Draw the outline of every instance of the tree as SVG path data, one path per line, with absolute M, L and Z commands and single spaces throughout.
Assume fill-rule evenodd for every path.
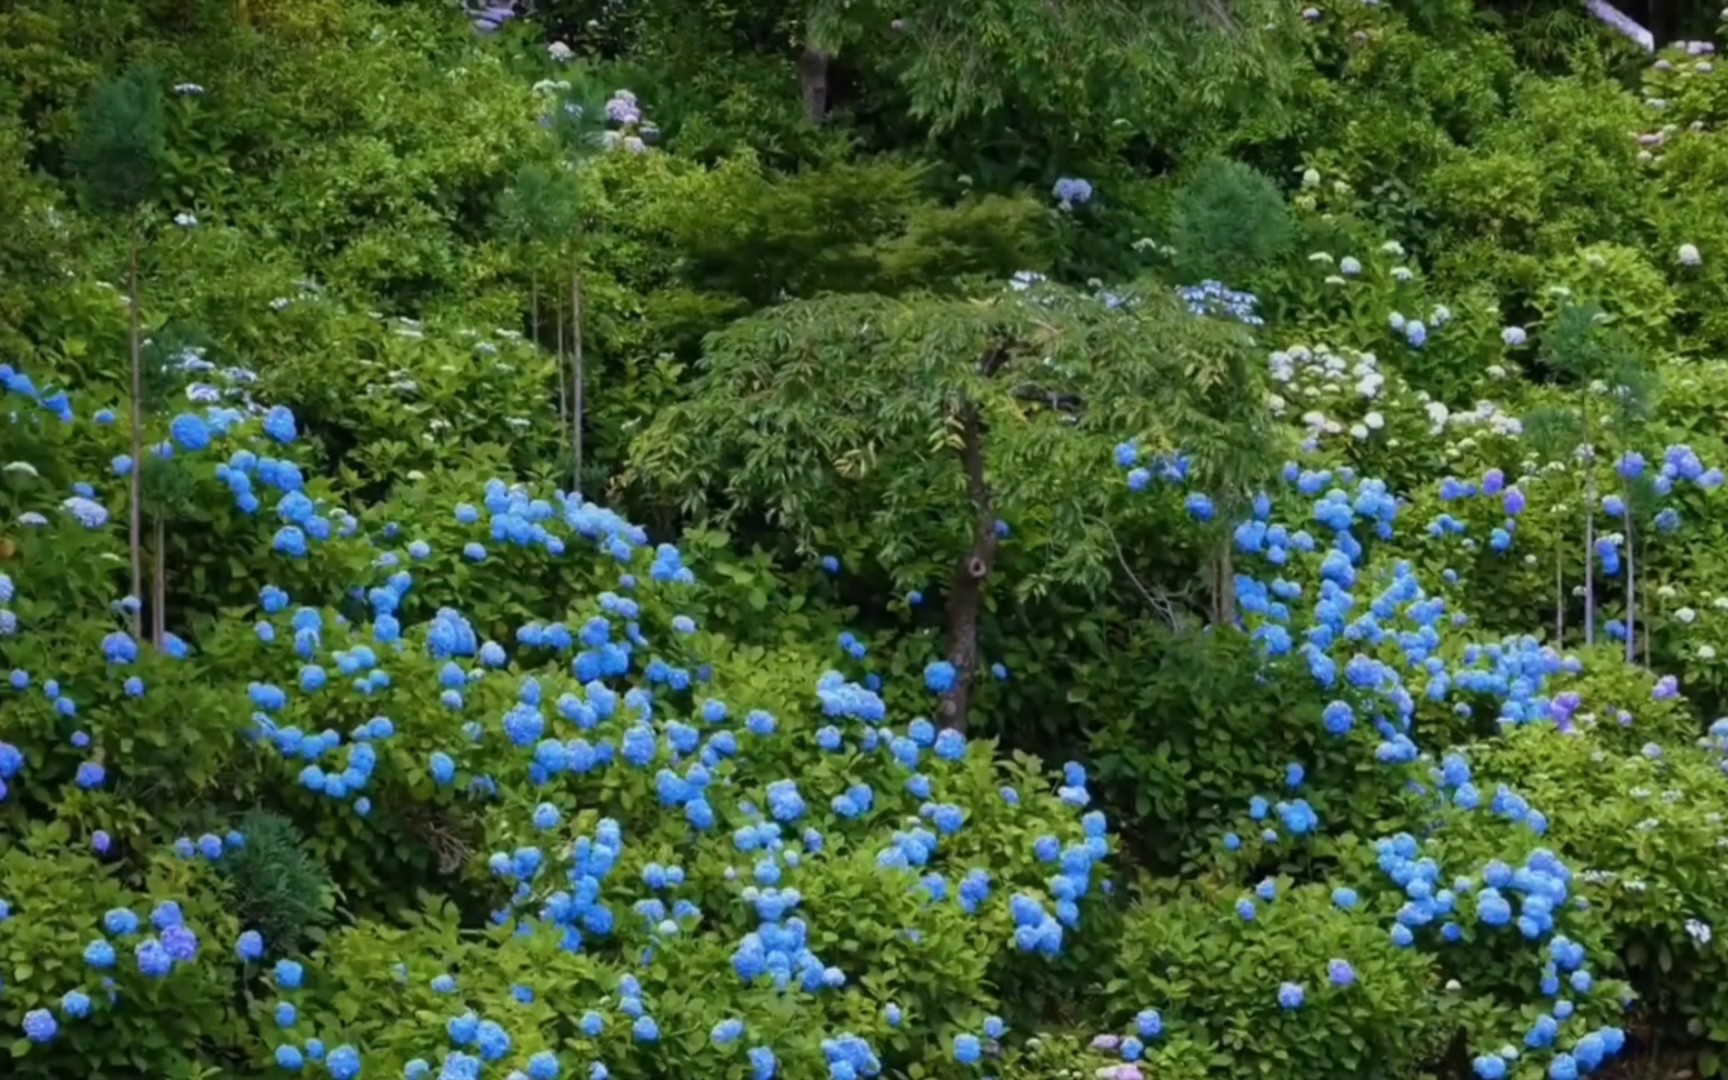
M 797 95 L 797 108 L 780 109 L 778 100 L 755 109 L 778 149 L 820 158 L 825 141 L 786 129 L 792 116 L 823 127 L 835 112 L 850 108 L 885 147 L 916 146 L 932 135 L 962 153 L 950 157 L 989 191 L 1003 191 L 987 174 L 1049 184 L 1048 161 L 1106 156 L 1113 147 L 1191 145 L 1235 129 L 1220 114 L 1266 118 L 1293 84 L 1295 67 L 1277 39 L 1296 13 L 1263 0 L 1168 0 L 1133 4 L 1122 0 L 797 0 L 731 0 L 722 4 L 640 0 L 631 4 L 579 5 L 554 0 L 538 5 L 541 19 L 601 54 L 625 56 L 653 71 L 660 83 L 694 88 L 695 110 L 781 92 Z M 1033 148 L 1024 157 L 1004 152 L 1004 144 Z
M 581 489 L 584 460 L 583 433 L 585 418 L 584 312 L 582 280 L 582 260 L 585 243 L 585 224 L 582 217 L 582 187 L 594 158 L 603 152 L 647 153 L 660 134 L 632 92 L 620 89 L 603 99 L 597 83 L 578 72 L 565 81 L 567 87 L 551 114 L 548 126 L 565 155 L 563 179 L 544 179 L 536 199 L 543 213 L 551 215 L 546 223 L 562 231 L 563 243 L 559 248 L 567 264 L 570 332 L 570 442 L 573 492 Z
M 159 78 L 152 72 L 137 67 L 96 88 L 82 115 L 79 133 L 71 155 L 89 200 L 100 210 L 125 219 L 127 240 L 127 279 L 131 449 L 129 536 L 132 595 L 142 601 L 143 577 L 142 467 L 145 387 L 141 352 L 139 264 L 144 241 L 144 211 L 156 194 L 164 151 L 163 95 Z M 133 614 L 133 636 L 141 637 L 141 615 Z
M 576 178 L 568 168 L 530 161 L 517 169 L 512 184 L 497 200 L 501 228 L 517 247 L 530 272 L 530 336 L 537 344 L 540 339 L 541 321 L 540 312 L 542 268 L 552 255 L 568 249 L 576 229 L 578 194 Z M 563 327 L 561 316 L 556 344 L 559 378 L 559 413 L 561 429 L 571 434 L 571 455 L 579 460 L 579 419 L 572 425 L 570 417 L 576 411 L 567 398 Z M 579 478 L 573 482 L 572 490 L 579 486 Z M 573 336 L 579 342 L 579 332 Z
M 1250 447 L 1274 448 L 1253 336 L 1238 323 L 1194 316 L 1161 287 L 1101 299 L 1046 285 L 973 299 L 844 295 L 791 303 L 739 322 L 711 337 L 688 399 L 662 413 L 635 441 L 627 481 L 730 528 L 759 520 L 791 534 L 797 551 L 807 557 L 838 549 L 884 570 L 902 593 L 940 581 L 945 588 L 946 659 L 956 675 L 941 708 L 944 723 L 964 728 L 980 656 L 978 630 L 998 564 L 1005 520 L 1030 555 L 1018 591 L 1028 595 L 1057 586 L 1108 589 L 1121 556 L 1106 516 L 1123 488 L 1110 464 L 1112 448 L 1126 437 L 1188 454 L 1196 486 L 1246 492 L 1251 483 Z
M 1610 377 L 1608 418 L 1622 454 L 1615 470 L 1619 482 L 1627 551 L 1625 595 L 1626 625 L 1625 659 L 1628 664 L 1636 661 L 1637 594 L 1636 589 L 1636 545 L 1638 521 L 1653 518 L 1659 500 L 1651 481 L 1642 469 L 1631 467 L 1629 456 L 1637 451 L 1638 439 L 1653 414 L 1657 380 L 1656 372 L 1642 365 L 1627 349 L 1618 352 L 1618 358 Z
M 1281 194 L 1270 178 L 1242 163 L 1226 159 L 1212 159 L 1199 166 L 1176 193 L 1171 212 L 1171 243 L 1176 248 L 1175 266 L 1185 281 L 1193 282 L 1208 279 L 1241 285 L 1252 273 L 1283 256 L 1294 243 L 1295 231 Z
M 1629 338 L 1612 326 L 1610 318 L 1598 305 L 1573 303 L 1561 309 L 1551 330 L 1544 336 L 1541 354 L 1544 362 L 1570 383 L 1568 404 L 1546 407 L 1533 413 L 1528 424 L 1539 433 L 1538 441 L 1577 460 L 1583 469 L 1585 514 L 1584 551 L 1584 613 L 1586 646 L 1595 644 L 1595 517 L 1598 506 L 1598 442 L 1611 435 L 1631 451 L 1635 435 L 1649 415 L 1656 376 L 1642 365 Z M 1627 586 L 1628 660 L 1632 658 L 1631 622 L 1635 619 L 1635 587 L 1633 559 L 1629 557 Z M 1625 488 L 1628 553 L 1632 546 L 1632 489 Z
M 1580 416 L 1573 410 L 1555 406 L 1544 406 L 1531 412 L 1522 422 L 1525 440 L 1538 460 L 1567 461 L 1575 457 L 1582 440 Z M 1554 554 L 1555 588 L 1555 648 L 1563 648 L 1565 627 L 1564 552 L 1566 544 L 1566 515 L 1557 511 L 1558 504 L 1550 502 L 1555 531 Z M 1587 570 L 1591 552 L 1585 551 Z
M 161 649 L 167 636 L 170 526 L 191 516 L 196 510 L 196 482 L 179 456 L 165 456 L 152 452 L 135 460 L 133 474 L 139 477 L 141 519 L 149 535 L 150 591 L 148 602 L 152 644 Z M 188 381 L 187 361 L 202 359 L 211 342 L 205 333 L 171 321 L 157 332 L 141 349 L 142 416 L 148 417 L 171 408 Z
M 1231 10 L 1207 3 L 1123 3 L 1118 0 L 1078 0 L 1068 3 L 1001 3 L 996 0 L 812 0 L 806 10 L 800 72 L 810 119 L 819 122 L 826 107 L 827 66 L 837 55 L 892 72 L 908 98 L 912 115 L 942 134 L 991 115 L 1065 114 L 1072 129 L 1098 135 L 1123 116 L 1147 116 L 1154 101 L 1168 108 L 1172 96 L 1204 95 L 1217 107 L 1247 91 L 1253 80 L 1268 97 L 1282 84 L 1282 65 L 1261 34 L 1273 11 L 1253 3 Z

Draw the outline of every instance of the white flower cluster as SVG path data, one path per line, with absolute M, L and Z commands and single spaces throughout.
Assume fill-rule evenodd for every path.
M 1337 351 L 1324 344 L 1313 348 L 1301 344 L 1269 354 L 1270 378 L 1282 389 L 1272 394 L 1269 404 L 1275 416 L 1286 416 L 1293 407 L 1308 406 L 1299 416 L 1311 440 L 1347 432 L 1360 441 L 1386 426 L 1385 416 L 1379 409 L 1370 409 L 1352 417 L 1356 406 L 1381 400 L 1387 392 L 1387 379 L 1375 354 L 1346 349 Z M 1329 406 L 1332 414 L 1344 414 L 1343 420 L 1316 406 Z
M 1461 428 L 1485 429 L 1495 435 L 1511 438 L 1519 438 L 1523 432 L 1522 423 L 1519 418 L 1508 413 L 1491 400 L 1479 400 L 1472 408 L 1455 412 L 1448 411 L 1445 406 L 1438 403 L 1430 403 L 1429 410 L 1430 420 L 1435 419 L 1437 409 L 1441 417 L 1437 422 L 1436 434 L 1440 429 Z

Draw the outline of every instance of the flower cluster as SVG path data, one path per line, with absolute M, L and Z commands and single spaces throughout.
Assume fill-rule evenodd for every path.
M 1192 313 L 1198 316 L 1227 318 L 1255 327 L 1262 326 L 1265 320 L 1257 313 L 1258 299 L 1251 293 L 1233 290 L 1214 280 L 1205 280 L 1196 285 L 1178 287 L 1177 294 Z

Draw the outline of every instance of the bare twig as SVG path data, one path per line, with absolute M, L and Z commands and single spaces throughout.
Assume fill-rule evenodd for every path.
M 1130 581 L 1152 610 L 1166 621 L 1173 631 L 1180 629 L 1180 614 L 1169 595 L 1155 596 L 1137 576 L 1127 561 L 1124 551 L 1112 527 L 1103 519 L 1094 519 L 1096 523 L 1102 526 L 1110 540 L 1120 566 Z

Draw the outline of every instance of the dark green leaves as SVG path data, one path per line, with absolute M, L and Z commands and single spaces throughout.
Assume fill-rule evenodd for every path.
M 497 211 L 501 228 L 523 246 L 555 245 L 568 237 L 575 227 L 579 204 L 579 194 L 575 177 L 568 171 L 537 162 L 528 162 L 517 169 L 510 187 L 499 196 Z
M 132 212 L 155 196 L 164 150 L 163 88 L 156 73 L 135 67 L 117 78 L 98 86 L 82 115 L 79 136 L 72 149 L 72 159 L 90 196 L 102 209 L 114 212 Z
M 1213 159 L 1200 166 L 1177 193 L 1171 219 L 1171 242 L 1177 251 L 1177 266 L 1187 281 L 1212 279 L 1239 286 L 1251 273 L 1283 255 L 1293 243 L 1294 230 L 1280 192 L 1268 177 L 1235 160 Z

